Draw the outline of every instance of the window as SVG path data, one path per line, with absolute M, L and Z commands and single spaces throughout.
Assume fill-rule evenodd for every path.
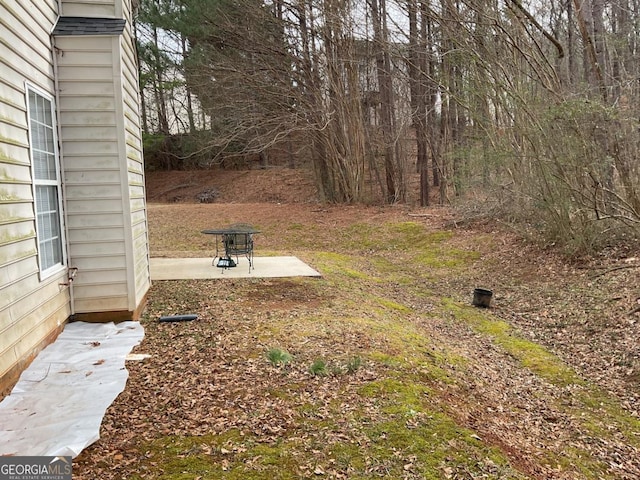
M 29 131 L 34 191 L 38 253 L 41 275 L 45 276 L 64 264 L 63 245 L 60 171 L 56 145 L 53 102 L 36 91 L 28 87 Z

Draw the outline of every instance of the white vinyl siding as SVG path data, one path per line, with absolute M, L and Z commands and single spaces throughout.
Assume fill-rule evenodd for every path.
M 82 16 L 109 17 L 117 17 L 121 16 L 121 8 L 118 8 L 119 4 L 122 0 L 62 0 L 62 10 L 61 14 L 67 16 Z
M 63 266 L 63 239 L 61 222 L 62 218 L 62 209 L 59 159 L 57 154 L 54 115 L 54 105 L 52 99 L 48 98 L 27 86 L 28 98 L 30 150 L 32 164 L 38 247 L 39 264 L 42 277 L 46 278 L 50 273 Z
M 60 285 L 67 281 L 66 268 L 53 269 L 46 278 L 42 277 L 39 264 L 39 247 L 37 233 L 36 203 L 29 121 L 30 114 L 28 85 L 46 99 L 53 100 L 55 93 L 54 70 L 50 33 L 58 17 L 58 0 L 0 0 L 0 102 L 0 387 L 6 387 L 20 370 L 47 342 L 52 340 L 71 313 L 69 288 Z M 46 147 L 38 150 L 48 151 L 51 144 L 46 133 L 39 137 Z
M 149 283 L 142 154 L 138 109 L 137 75 L 131 28 L 132 23 L 131 0 L 0 0 L 0 205 L 0 389 L 9 386 L 19 372 L 57 333 L 72 314 L 98 314 L 96 321 L 124 319 L 141 308 Z M 61 15 L 126 19 L 126 27 L 123 35 L 73 35 L 69 37 L 51 36 Z M 77 268 L 72 298 L 67 265 Z
M 143 159 L 139 110 L 138 81 L 134 43 L 132 34 L 130 1 L 115 2 L 116 15 L 128 20 L 121 35 L 55 35 L 57 53 L 60 124 L 64 170 L 65 198 L 69 265 L 79 268 L 74 282 L 74 309 L 77 316 L 99 312 L 133 311 L 141 304 L 150 286 Z M 63 0 L 63 12 L 67 15 L 81 3 L 86 16 L 97 6 L 106 6 L 108 2 L 78 2 Z
M 126 149 L 128 177 L 128 189 L 133 251 L 135 298 L 139 301 L 143 298 L 150 286 L 148 230 L 147 223 L 142 145 L 140 118 L 139 114 L 138 73 L 134 42 L 130 29 L 125 29 L 121 42 L 122 56 L 123 60 L 122 71 L 123 113 Z M 123 7 L 127 8 L 131 6 L 130 2 L 123 2 Z

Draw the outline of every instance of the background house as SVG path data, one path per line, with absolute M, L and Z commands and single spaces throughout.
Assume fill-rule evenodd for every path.
M 0 4 L 0 142 L 0 392 L 9 387 L 32 358 L 58 334 L 67 320 L 114 321 L 138 318 L 150 285 L 148 242 L 139 107 L 138 77 L 132 28 L 133 11 L 138 0 L 3 0 Z

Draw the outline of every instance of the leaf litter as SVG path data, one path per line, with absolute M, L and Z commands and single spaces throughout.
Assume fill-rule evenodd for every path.
M 256 238 L 257 254 L 295 254 L 325 274 L 322 279 L 266 279 L 154 282 L 143 319 L 147 337 L 135 352 L 152 356 L 129 364 L 130 381 L 104 418 L 100 440 L 80 455 L 74 463 L 74 479 L 159 478 L 438 478 L 631 479 L 640 477 L 640 421 L 638 415 L 640 388 L 640 315 L 632 312 L 640 295 L 633 251 L 572 262 L 523 242 L 510 233 L 484 226 L 451 231 L 438 240 L 438 256 L 464 251 L 477 253 L 455 264 L 430 263 L 426 256 L 396 241 L 397 225 L 418 224 L 425 234 L 442 231 L 450 212 L 390 207 L 245 204 L 155 205 L 148 208 L 153 254 L 180 256 L 211 254 L 210 246 L 197 234 L 214 220 L 254 222 L 264 233 Z M 489 287 L 495 292 L 493 308 L 481 311 L 470 306 L 473 287 Z M 290 353 L 292 360 L 276 366 L 269 362 L 267 352 L 274 347 Z M 158 317 L 188 313 L 198 314 L 196 322 L 158 323 Z M 327 376 L 312 375 L 309 369 L 318 358 L 326 363 Z M 362 359 L 357 368 L 348 369 L 349 361 L 355 357 Z M 348 250 L 341 242 L 345 231 L 350 232 Z M 362 224 L 373 239 L 357 235 Z

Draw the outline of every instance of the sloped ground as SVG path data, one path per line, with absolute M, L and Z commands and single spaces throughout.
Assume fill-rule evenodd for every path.
M 241 177 L 265 200 L 258 203 L 150 204 L 149 213 L 152 254 L 180 257 L 210 255 L 212 246 L 199 230 L 241 221 L 258 225 L 262 232 L 256 239 L 257 254 L 295 254 L 324 274 L 322 278 L 155 282 L 143 321 L 147 337 L 137 351 L 152 354 L 150 360 L 128 364 L 130 379 L 125 391 L 107 412 L 100 441 L 80 455 L 74 466 L 74 478 L 254 479 L 259 478 L 439 478 L 640 479 L 640 357 L 639 252 L 620 252 L 575 264 L 522 243 L 514 236 L 485 225 L 474 229 L 451 229 L 452 213 L 444 209 L 421 210 L 402 207 L 329 206 L 301 200 L 308 178 L 288 170 L 280 182 L 260 170 Z M 475 286 L 494 290 L 493 309 L 478 309 L 469 305 Z M 197 322 L 157 323 L 158 316 L 197 312 Z M 286 365 L 275 365 L 266 356 L 277 347 L 293 357 Z M 237 185 L 220 175 L 205 181 L 205 175 L 195 175 L 204 184 Z M 160 178 L 148 183 L 149 199 L 160 198 Z M 255 196 L 223 193 L 218 200 Z M 268 203 L 269 182 L 275 183 L 272 203 Z M 162 190 L 178 179 L 170 173 Z
M 160 203 L 266 203 L 305 203 L 317 201 L 311 172 L 305 170 L 274 167 L 266 169 L 246 170 L 223 170 L 165 171 L 155 171 L 146 173 L 147 197 L 149 202 Z

